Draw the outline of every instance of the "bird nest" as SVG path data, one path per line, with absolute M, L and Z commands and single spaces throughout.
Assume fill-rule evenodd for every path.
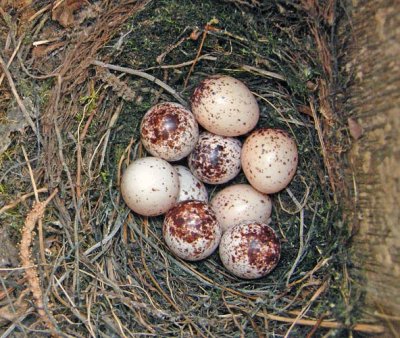
M 5 142 L 0 160 L 0 220 L 12 243 L 18 241 L 19 261 L 9 259 L 1 271 L 1 325 L 5 335 L 44 334 L 79 337 L 184 336 L 318 336 L 333 332 L 339 335 L 347 330 L 364 333 L 380 332 L 380 327 L 360 322 L 361 290 L 356 287 L 359 277 L 352 273 L 348 245 L 351 234 L 342 210 L 346 190 L 338 160 L 349 144 L 348 132 L 343 123 L 340 94 L 346 81 L 338 72 L 338 62 L 343 52 L 338 37 L 339 19 L 345 10 L 334 1 L 178 1 L 66 1 L 3 2 L 1 36 L 3 81 L 1 105 L 6 113 L 1 116 Z M 282 256 L 277 268 L 265 278 L 249 281 L 235 278 L 224 269 L 217 254 L 201 262 L 188 263 L 171 254 L 161 236 L 162 217 L 146 218 L 131 212 L 121 198 L 119 186 L 122 172 L 131 161 L 146 154 L 139 137 L 139 124 L 145 112 L 156 103 L 170 100 L 186 104 L 192 92 L 202 79 L 212 74 L 225 74 L 243 80 L 257 98 L 262 114 L 258 125 L 284 129 L 296 140 L 299 152 L 299 165 L 295 178 L 285 190 L 273 195 L 272 225 L 282 240 Z M 222 188 L 209 186 L 209 193 L 213 195 Z M 245 182 L 242 174 L 234 182 Z

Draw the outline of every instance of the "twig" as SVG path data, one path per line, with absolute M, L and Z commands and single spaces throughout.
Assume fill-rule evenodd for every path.
M 14 50 L 13 53 L 7 63 L 7 69 L 11 65 L 20 48 L 21 45 L 24 37 L 24 33 L 19 39 L 17 43 L 17 45 Z M 0 77 L 0 87 L 2 83 L 5 76 L 5 73 L 3 73 Z
M 207 36 L 208 28 L 209 24 L 207 24 L 203 33 L 202 36 L 199 48 L 198 49 L 196 56 L 194 60 L 185 79 L 183 88 L 185 89 L 189 80 L 190 76 L 194 69 L 199 59 L 205 40 Z
M 120 216 L 116 221 L 113 230 L 104 238 L 102 240 L 91 247 L 84 252 L 83 255 L 87 256 L 91 253 L 98 248 L 107 244 L 115 235 L 121 227 L 127 215 L 123 215 L 125 216 Z
M 36 203 L 26 217 L 24 226 L 22 230 L 22 237 L 20 247 L 20 252 L 22 267 L 25 268 L 25 273 L 30 290 L 32 293 L 38 313 L 45 324 L 51 331 L 54 336 L 59 337 L 59 335 L 55 326 L 49 315 L 45 310 L 45 306 L 43 296 L 37 271 L 31 259 L 31 252 L 30 248 L 32 241 L 32 234 L 36 224 L 43 217 L 46 207 L 54 197 L 58 191 L 56 188 L 45 201 Z
M 150 67 L 143 70 L 144 71 L 146 71 L 156 69 L 173 69 L 185 67 L 191 65 L 195 62 L 196 62 L 196 59 L 188 61 L 182 63 L 170 65 L 163 65 Z M 197 60 L 197 62 L 201 60 L 217 61 L 217 57 L 211 56 L 207 54 L 200 56 Z
M 180 96 L 174 89 L 165 83 L 153 76 L 144 72 L 125 67 L 122 67 L 110 64 L 107 64 L 103 62 L 96 60 L 90 62 L 94 65 L 110 69 L 121 72 L 127 73 L 132 75 L 141 77 L 153 82 L 161 87 L 168 92 L 177 99 L 178 102 L 185 106 L 187 106 L 187 102 L 183 99 Z
M 46 265 L 45 250 L 42 219 L 40 217 L 38 220 L 38 226 L 39 248 L 41 261 L 44 267 Z M 28 168 L 32 186 L 33 187 L 36 203 L 39 203 L 39 197 L 36 184 L 33 173 L 27 153 L 24 146 L 22 144 L 22 149 L 25 160 Z
M 325 166 L 327 170 L 330 183 L 332 190 L 335 203 L 337 204 L 338 202 L 336 194 L 336 187 L 335 187 L 333 171 L 325 144 L 324 139 L 323 133 L 320 121 L 315 109 L 314 105 L 312 101 L 310 101 L 310 106 L 313 118 L 317 132 L 321 147 L 322 154 Z
M 45 6 L 39 10 L 34 14 L 30 17 L 28 18 L 28 22 L 30 22 L 34 20 L 43 13 L 49 9 L 53 6 L 53 4 L 49 4 Z
M 300 214 L 299 238 L 299 246 L 298 253 L 294 262 L 291 268 L 287 274 L 286 282 L 286 286 L 288 286 L 290 281 L 290 279 L 296 268 L 304 252 L 304 209 L 301 209 Z
M 35 195 L 35 192 L 31 192 L 23 195 L 7 205 L 6 205 L 0 209 L 0 215 L 8 210 L 12 209 L 18 205 L 18 204 Z M 39 188 L 41 189 L 37 189 L 37 193 L 41 193 L 46 192 L 49 190 L 46 188 Z
M 36 184 L 33 173 L 28 156 L 24 146 L 22 144 L 21 148 L 22 147 L 23 154 L 27 165 L 31 181 L 32 186 L 34 191 L 35 198 L 37 203 L 39 202 L 39 198 Z
M 18 93 L 14 82 L 11 73 L 10 73 L 6 64 L 0 54 L 0 65 L 3 69 L 3 71 L 9 83 L 10 88 L 16 100 L 18 105 L 22 112 L 27 122 L 30 126 L 37 136 L 40 141 L 41 139 L 40 135 L 39 133 L 25 106 Z
M 262 75 L 266 77 L 274 78 L 279 80 L 286 81 L 286 78 L 283 76 L 279 74 L 274 72 L 268 71 L 262 69 L 247 65 L 242 65 L 241 68 L 242 70 L 250 72 L 254 72 L 260 75 Z
M 185 36 L 180 39 L 180 40 L 173 44 L 167 47 L 165 51 L 156 58 L 157 63 L 160 64 L 164 61 L 165 57 L 173 50 L 189 39 L 191 38 L 189 36 Z
M 324 320 L 319 323 L 321 328 L 336 329 L 348 329 L 354 331 L 373 334 L 381 334 L 385 332 L 385 328 L 380 325 L 376 325 L 360 323 L 355 324 L 351 326 L 347 326 L 341 322 Z M 265 313 L 260 311 L 255 314 L 255 316 L 266 319 L 274 321 L 288 323 L 292 323 L 296 322 L 296 325 L 307 326 L 314 326 L 319 320 L 307 319 L 299 319 L 277 315 Z M 248 309 L 236 306 L 244 313 L 249 313 Z M 222 316 L 232 316 L 230 314 Z M 241 316 L 242 314 L 237 315 Z
M 355 331 L 367 333 L 371 333 L 380 334 L 385 332 L 384 326 L 377 325 L 365 324 L 361 323 L 348 327 L 342 323 L 338 322 L 330 321 L 320 321 L 320 327 L 324 328 L 337 329 L 341 329 L 346 328 Z M 268 319 L 278 321 L 280 322 L 293 323 L 296 321 L 296 325 L 313 326 L 317 323 L 317 320 L 299 319 L 280 316 L 267 314 L 265 315 L 256 314 L 257 316 L 264 317 Z
M 327 289 L 329 284 L 328 280 L 326 280 L 317 290 L 306 305 L 303 307 L 301 311 L 297 316 L 295 320 L 289 328 L 284 337 L 284 338 L 288 338 L 292 329 L 293 329 L 297 322 L 299 320 L 303 317 L 310 308 L 313 302 Z

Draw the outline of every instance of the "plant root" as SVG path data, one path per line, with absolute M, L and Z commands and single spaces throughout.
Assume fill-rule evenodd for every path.
M 56 194 L 58 190 L 56 188 L 46 201 L 35 203 L 32 209 L 28 214 L 25 220 L 24 226 L 22 230 L 22 237 L 20 245 L 20 254 L 22 265 L 25 271 L 25 275 L 29 286 L 29 288 L 32 293 L 37 311 L 47 328 L 51 331 L 54 337 L 60 337 L 54 324 L 45 310 L 42 291 L 40 285 L 37 269 L 32 260 L 30 247 L 32 243 L 32 236 L 35 226 L 43 217 L 45 209 L 48 204 Z

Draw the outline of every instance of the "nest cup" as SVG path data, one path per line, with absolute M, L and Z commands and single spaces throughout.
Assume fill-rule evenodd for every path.
M 285 1 L 170 1 L 105 2 L 90 3 L 71 9 L 68 1 L 59 5 L 65 16 L 52 9 L 52 21 L 39 21 L 50 7 L 34 4 L 30 18 L 35 40 L 60 41 L 67 39 L 69 44 L 33 52 L 31 44 L 22 44 L 20 56 L 26 72 L 18 65 L 10 66 L 10 72 L 17 84 L 16 90 L 32 101 L 35 122 L 25 134 L 17 134 L 18 125 L 5 124 L 4 133 L 11 142 L 0 156 L 0 191 L 5 200 L 0 202 L 0 219 L 12 242 L 19 242 L 24 273 L 18 269 L 0 277 L 9 303 L 1 304 L 0 311 L 13 307 L 17 316 L 0 323 L 8 334 L 45 332 L 54 335 L 125 337 L 133 335 L 217 337 L 277 335 L 285 337 L 395 335 L 399 309 L 394 296 L 399 294 L 396 278 L 399 251 L 396 232 L 397 207 L 376 210 L 371 204 L 397 206 L 398 171 L 395 167 L 398 142 L 395 107 L 398 97 L 381 84 L 385 78 L 398 87 L 398 77 L 388 71 L 390 65 L 399 65 L 391 42 L 398 36 L 394 5 L 369 1 L 357 4 L 354 13 L 347 3 L 330 1 L 292 3 Z M 271 195 L 273 206 L 270 225 L 279 237 L 282 245 L 280 262 L 272 272 L 260 279 L 246 280 L 235 277 L 224 268 L 217 252 L 200 262 L 187 262 L 171 254 L 162 238 L 162 217 L 143 217 L 131 211 L 122 200 L 120 190 L 121 175 L 131 161 L 148 155 L 140 142 L 140 124 L 145 113 L 155 104 L 173 101 L 189 108 L 189 100 L 196 87 L 207 77 L 216 74 L 232 76 L 247 84 L 260 106 L 260 119 L 256 128 L 276 128 L 284 130 L 295 140 L 299 155 L 297 172 L 287 188 Z M 233 181 L 218 186 L 206 185 L 210 199 L 230 184 L 248 183 L 241 172 Z M 39 201 L 47 190 L 53 199 L 41 209 L 32 205 L 32 188 L 36 183 Z M 12 91 L 0 104 L 7 108 L 8 119 L 19 119 L 12 101 L 16 91 Z M 362 23 L 374 12 L 378 30 L 368 30 Z M 357 49 L 357 38 L 373 56 L 367 57 Z M 10 244 L 9 254 L 0 252 L 0 258 L 15 255 L 15 245 Z M 382 59 L 382 68 L 370 62 L 373 57 Z M 376 50 L 369 41 L 379 41 L 383 49 Z M 375 91 L 388 98 L 385 104 L 378 100 Z M 10 15 L 17 15 L 8 4 L 4 11 Z M 36 226 L 39 230 L 37 240 L 30 237 Z M 173 165 L 188 165 L 184 157 Z M 37 77 L 43 73 L 52 74 L 49 79 Z M 9 266 L 19 266 L 15 260 L 9 260 Z M 0 41 L 6 31 L 0 28 Z M 242 143 L 247 135 L 237 137 Z M 24 289 L 31 291 L 22 297 Z

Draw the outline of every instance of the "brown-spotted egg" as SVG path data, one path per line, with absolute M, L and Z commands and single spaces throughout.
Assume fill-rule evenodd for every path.
M 298 162 L 298 153 L 295 141 L 291 138 L 287 132 L 279 129 L 262 128 L 252 132 L 243 145 L 241 159 L 243 171 L 250 184 L 256 189 L 263 193 L 270 194 L 275 193 L 285 188 L 290 182 L 295 174 Z
M 151 155 L 162 158 L 168 161 L 177 161 L 188 155 L 194 147 L 197 141 L 199 133 L 198 129 L 198 125 L 193 114 L 187 109 L 180 104 L 168 102 L 164 102 L 156 105 L 149 110 L 143 117 L 140 128 L 141 136 L 141 140 L 145 148 Z
M 144 157 L 136 160 L 129 165 L 123 174 L 120 187 L 122 196 L 128 207 L 138 214 L 146 216 L 155 216 L 160 215 L 168 211 L 171 207 L 175 205 L 179 194 L 179 178 L 174 168 L 166 161 L 162 159 L 154 157 Z
M 238 224 L 250 221 L 257 221 L 263 223 L 267 223 L 271 214 L 272 204 L 269 196 L 261 193 L 248 184 L 235 184 L 227 187 L 218 192 L 211 200 L 210 204 L 213 209 L 222 228 L 223 232 Z
M 209 131 L 216 134 L 226 136 L 237 136 L 242 135 L 252 130 L 257 124 L 259 117 L 259 108 L 256 99 L 244 83 L 230 76 L 216 75 L 203 80 L 195 90 L 191 98 L 191 108 L 199 124 Z
M 202 181 L 209 184 L 222 184 L 227 182 L 235 177 L 240 172 L 241 166 L 240 155 L 241 157 L 241 142 L 234 138 L 226 137 L 217 135 L 207 132 L 203 132 L 200 136 L 197 144 L 188 158 L 188 164 L 190 169 L 195 176 Z
M 257 222 L 250 222 L 237 225 L 227 230 L 223 235 L 220 243 L 219 254 L 222 262 L 226 269 L 234 275 L 244 279 L 253 279 L 263 277 L 272 271 L 276 266 L 280 258 L 280 242 L 273 229 L 266 224 Z
M 166 243 L 170 250 L 177 256 L 183 259 L 191 261 L 196 261 L 204 259 L 213 253 L 219 244 L 221 237 L 221 228 L 212 209 L 206 202 L 190 200 L 178 203 L 176 206 L 169 210 L 165 217 L 163 225 L 163 236 Z
M 179 177 L 180 189 L 178 198 L 178 202 L 186 200 L 198 200 L 206 202 L 208 201 L 208 194 L 206 189 L 203 183 L 196 178 L 187 167 L 180 165 L 173 166 L 174 167 Z

